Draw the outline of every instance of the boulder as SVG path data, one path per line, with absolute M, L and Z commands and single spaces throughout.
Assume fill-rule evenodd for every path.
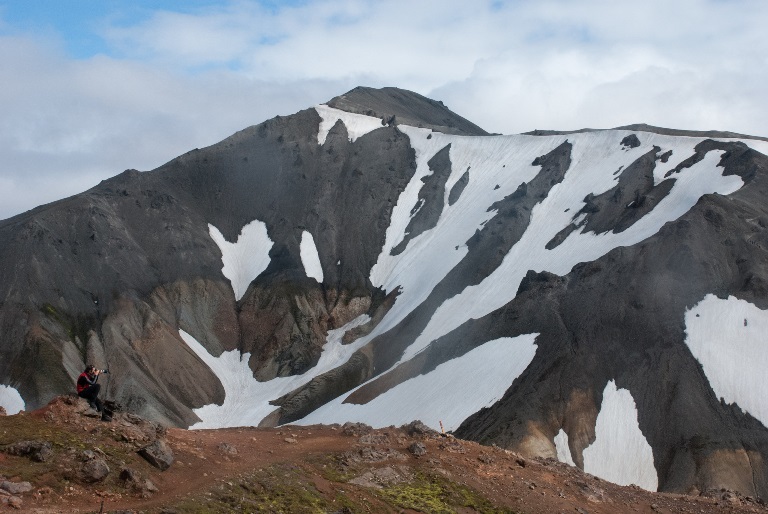
M 427 452 L 427 448 L 423 443 L 419 442 L 415 442 L 408 447 L 408 451 L 414 455 L 418 457 L 425 455 Z
M 2 481 L 0 484 L 0 489 L 4 490 L 12 495 L 17 495 L 32 491 L 33 488 L 30 482 L 18 482 Z
M 366 424 L 358 422 L 346 422 L 342 427 L 342 434 L 350 436 L 359 436 L 370 433 L 373 429 L 372 427 Z
M 173 452 L 165 440 L 161 439 L 158 439 L 150 445 L 139 450 L 138 453 L 140 455 L 152 465 L 163 471 L 170 467 L 174 460 Z
M 416 420 L 401 427 L 409 436 L 419 435 L 423 436 L 438 437 L 438 432 L 429 427 L 419 420 Z
M 29 456 L 29 458 L 37 462 L 46 462 L 53 456 L 53 452 L 51 443 L 46 441 L 22 441 L 6 446 L 3 450 L 6 454 L 17 456 Z
M 110 470 L 105 460 L 100 458 L 94 458 L 86 461 L 82 466 L 81 471 L 83 481 L 90 483 L 98 482 L 104 479 L 109 474 Z

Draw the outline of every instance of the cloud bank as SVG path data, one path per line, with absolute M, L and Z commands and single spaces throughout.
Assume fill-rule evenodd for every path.
M 0 219 L 83 190 L 127 168 L 151 169 L 190 149 L 210 145 L 236 131 L 279 114 L 289 114 L 327 100 L 358 85 L 404 87 L 443 101 L 452 109 L 491 132 L 513 133 L 537 129 L 604 128 L 640 122 L 669 127 L 704 130 L 717 129 L 768 136 L 768 40 L 760 23 L 768 17 L 768 3 L 758 0 L 682 0 L 672 3 L 655 0 L 632 4 L 602 0 L 437 1 L 347 0 L 272 3 L 238 0 L 206 4 L 197 1 L 195 8 L 156 10 L 130 22 L 105 15 L 88 24 L 103 46 L 91 56 L 74 58 L 67 53 L 67 35 L 18 29 L 0 19 L 0 153 Z

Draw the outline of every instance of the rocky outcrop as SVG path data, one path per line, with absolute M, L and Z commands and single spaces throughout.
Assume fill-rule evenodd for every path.
M 149 462 L 150 464 L 163 471 L 167 470 L 173 463 L 174 459 L 173 451 L 164 439 L 158 439 L 148 446 L 143 448 L 138 451 L 139 455 Z

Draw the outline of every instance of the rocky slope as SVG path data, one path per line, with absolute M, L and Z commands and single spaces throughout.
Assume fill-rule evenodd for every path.
M 61 396 L 38 411 L 0 418 L 0 511 L 45 513 L 141 512 L 145 513 L 230 512 L 383 512 L 528 513 L 581 512 L 597 513 L 632 512 L 760 513 L 768 510 L 760 501 L 731 491 L 715 490 L 692 496 L 646 492 L 640 488 L 616 486 L 551 459 L 529 459 L 510 451 L 444 436 L 418 422 L 377 430 L 360 423 L 326 426 L 227 429 L 196 431 L 165 429 L 131 414 L 118 412 L 109 424 L 89 416 L 85 402 Z M 142 458 L 138 451 L 162 440 L 169 465 L 159 467 L 154 460 Z M 48 449 L 45 454 L 18 451 L 35 445 Z
M 676 492 L 728 489 L 756 498 L 768 495 L 768 385 L 762 377 L 768 358 L 762 348 L 768 327 L 767 141 L 728 133 L 690 133 L 637 125 L 612 130 L 492 136 L 439 103 L 403 90 L 358 88 L 323 105 L 261 123 L 208 148 L 192 151 L 150 172 L 127 171 L 82 194 L 0 222 L 0 384 L 0 401 L 36 408 L 69 389 L 87 361 L 109 368 L 104 392 L 137 414 L 175 426 L 221 427 L 361 421 L 380 427 L 416 420 L 531 457 L 556 458 L 618 483 Z

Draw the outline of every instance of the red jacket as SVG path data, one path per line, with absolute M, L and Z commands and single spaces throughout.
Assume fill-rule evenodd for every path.
M 90 386 L 96 383 L 98 376 L 97 376 L 92 379 L 90 377 L 87 373 L 84 372 L 79 375 L 76 386 L 78 394 Z

